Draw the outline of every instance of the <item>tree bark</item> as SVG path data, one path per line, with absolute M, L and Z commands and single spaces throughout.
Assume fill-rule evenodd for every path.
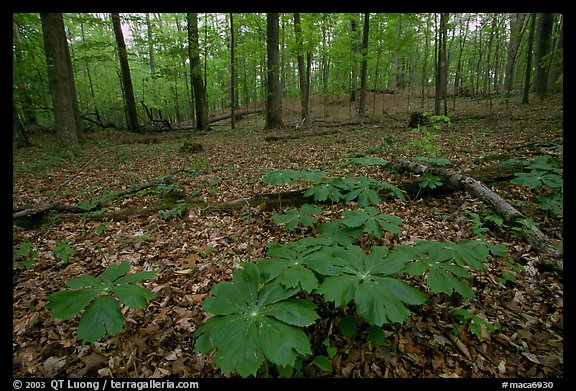
M 534 90 L 537 96 L 542 99 L 547 95 L 548 74 L 548 61 L 544 61 L 545 58 L 549 53 L 551 49 L 551 43 L 554 15 L 550 13 L 541 13 L 538 18 L 538 22 L 536 42 L 535 59 L 536 67 L 534 83 Z
M 309 106 L 309 74 L 305 65 L 303 40 L 300 13 L 294 13 L 294 26 L 296 41 L 297 57 L 299 77 L 300 94 L 301 104 L 301 122 L 303 127 L 307 129 L 310 125 Z
M 522 103 L 525 104 L 529 103 L 529 98 L 530 84 L 532 69 L 532 55 L 534 38 L 535 30 L 535 26 L 536 14 L 532 14 L 528 17 L 531 19 L 530 24 L 530 28 L 528 40 L 528 44 L 526 65 L 524 86 Z
M 230 70 L 231 74 L 230 87 L 230 111 L 231 125 L 231 129 L 235 129 L 235 122 L 236 118 L 235 111 L 237 99 L 236 98 L 236 90 L 235 86 L 236 82 L 235 69 L 235 42 L 234 19 L 234 14 L 230 12 L 229 16 L 230 20 Z
M 367 68 L 368 45 L 369 35 L 369 13 L 365 13 L 364 16 L 363 39 L 362 40 L 362 49 L 361 78 L 360 92 L 359 113 L 359 117 L 364 117 L 366 108 L 366 90 Z
M 202 75 L 202 69 L 200 65 L 200 51 L 198 41 L 198 19 L 196 13 L 187 13 L 188 27 L 188 33 L 190 65 L 190 70 L 194 93 L 196 116 L 196 129 L 201 130 L 208 130 L 208 115 L 206 91 L 204 81 Z
M 514 18 L 510 21 L 510 30 L 511 28 L 510 38 L 507 50 L 507 62 L 506 66 L 505 89 L 507 93 L 510 93 L 512 89 L 514 77 L 514 70 L 517 57 L 518 49 L 520 41 L 520 36 L 524 22 L 525 18 L 525 13 L 516 13 Z
M 121 78 L 124 91 L 125 103 L 125 108 L 127 120 L 127 126 L 129 130 L 140 132 L 142 131 L 138 123 L 138 119 L 136 105 L 130 71 L 126 46 L 121 28 L 120 17 L 118 13 L 111 13 L 112 24 L 115 35 L 118 51 L 121 73 Z
M 16 147 L 19 148 L 29 147 L 33 145 L 29 140 L 25 132 L 22 124 L 18 115 L 16 108 L 13 102 L 13 131 L 16 141 Z
M 54 108 L 54 113 L 58 143 L 65 148 L 78 147 L 82 139 L 82 124 L 78 107 L 72 67 L 62 13 L 40 13 L 41 17 L 50 89 Z
M 266 111 L 266 118 L 265 129 L 269 129 L 280 128 L 284 126 L 282 118 L 282 94 L 279 75 L 279 13 L 267 13 L 267 88 Z
M 446 45 L 447 27 L 448 17 L 448 13 L 441 13 L 440 18 L 440 23 L 438 45 L 437 68 L 435 102 L 435 115 L 441 115 L 441 102 L 444 98 L 444 115 L 447 115 L 446 108 L 447 108 L 446 101 L 447 82 Z

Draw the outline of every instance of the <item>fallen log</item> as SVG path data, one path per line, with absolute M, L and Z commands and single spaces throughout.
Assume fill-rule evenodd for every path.
M 397 172 L 403 172 L 408 171 L 417 174 L 423 174 L 429 171 L 436 175 L 440 176 L 446 185 L 455 190 L 464 190 L 469 194 L 479 199 L 487 205 L 496 213 L 504 219 L 504 221 L 510 224 L 518 223 L 523 224 L 526 229 L 522 230 L 524 236 L 528 243 L 532 245 L 540 255 L 540 262 L 559 274 L 563 275 L 563 257 L 560 252 L 536 226 L 526 223 L 526 217 L 495 192 L 491 190 L 484 184 L 473 178 L 456 173 L 450 173 L 443 169 L 432 169 L 422 164 L 406 160 L 402 160 L 396 166 Z
M 245 115 L 262 112 L 264 110 L 261 108 L 254 108 L 256 109 L 252 109 L 237 111 L 235 113 L 235 119 L 238 119 Z M 208 122 L 210 123 L 217 122 L 222 120 L 231 118 L 231 113 L 226 113 L 228 114 L 225 114 L 209 117 Z

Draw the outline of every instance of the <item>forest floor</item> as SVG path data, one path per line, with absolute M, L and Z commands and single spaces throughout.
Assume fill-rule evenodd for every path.
M 264 137 L 306 134 L 296 127 L 298 112 L 297 104 L 287 105 L 284 117 L 286 129 L 264 130 L 261 114 L 245 116 L 232 131 L 227 120 L 215 123 L 210 132 L 176 131 L 143 135 L 117 131 L 90 132 L 79 155 L 57 152 L 53 135 L 37 132 L 30 135 L 35 147 L 13 150 L 13 209 L 55 201 L 68 205 L 88 205 L 103 201 L 103 214 L 47 213 L 41 222 L 13 225 L 13 249 L 27 242 L 37 253 L 26 266 L 22 256 L 13 262 L 13 377 L 155 377 L 202 378 L 225 377 L 214 364 L 214 357 L 195 352 L 193 332 L 208 320 L 201 303 L 217 282 L 228 280 L 240 263 L 266 258 L 267 243 L 284 243 L 301 237 L 301 231 L 287 232 L 270 218 L 281 211 L 255 207 L 247 217 L 247 210 L 211 210 L 205 206 L 261 194 L 295 189 L 294 185 L 271 186 L 262 180 L 267 173 L 276 169 L 319 170 L 347 175 L 364 175 L 398 184 L 411 178 L 378 166 L 345 165 L 351 158 L 367 156 L 396 161 L 435 151 L 452 163 L 448 170 L 462 173 L 512 158 L 526 160 L 549 154 L 562 162 L 562 153 L 554 146 L 563 145 L 563 97 L 554 96 L 522 106 L 519 97 L 494 99 L 491 111 L 488 99 L 457 98 L 450 128 L 432 132 L 436 137 L 423 145 L 407 127 L 408 111 L 404 98 L 388 96 L 387 115 L 370 115 L 360 122 L 344 97 L 332 101 L 327 119 L 322 116 L 321 107 L 313 106 L 312 131 L 327 134 L 266 142 Z M 468 301 L 431 292 L 427 303 L 415 308 L 405 324 L 385 324 L 386 342 L 380 346 L 368 342 L 363 331 L 349 338 L 336 332 L 342 310 L 308 328 L 315 354 L 326 354 L 322 342 L 326 337 L 337 350 L 332 360 L 333 372 L 323 372 L 307 360 L 301 374 L 305 377 L 370 377 L 563 378 L 563 279 L 537 265 L 538 255 L 511 227 L 486 224 L 485 239 L 506 245 L 509 255 L 493 260 L 469 282 L 476 295 Z M 157 277 L 143 284 L 157 295 L 143 310 L 123 309 L 127 321 L 121 333 L 84 346 L 76 338 L 78 316 L 70 320 L 53 319 L 46 305 L 47 296 L 66 287 L 66 281 L 84 274 L 99 276 L 107 265 L 128 259 L 133 271 L 156 270 Z M 422 196 L 386 200 L 378 209 L 403 219 L 400 233 L 370 242 L 391 247 L 426 239 L 457 242 L 477 238 L 471 212 L 483 217 L 492 213 L 486 205 L 462 191 L 428 198 L 423 190 Z M 562 242 L 563 218 L 540 210 L 537 205 L 538 190 L 501 181 L 490 186 L 521 212 L 530 217 L 551 241 Z M 450 311 L 460 306 L 483 318 L 496 329 L 477 336 L 453 318 Z M 171 174 L 171 182 L 114 199 L 114 194 Z M 339 216 L 350 204 L 323 204 L 322 219 Z M 186 140 L 202 144 L 204 150 L 194 153 L 179 150 Z M 67 260 L 54 249 L 64 241 L 74 250 Z M 186 200 L 185 207 L 178 209 L 178 199 Z M 449 337 L 457 332 L 459 339 L 455 342 Z

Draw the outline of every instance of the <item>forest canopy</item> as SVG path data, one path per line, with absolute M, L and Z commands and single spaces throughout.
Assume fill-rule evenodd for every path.
M 530 66 L 538 81 L 539 62 L 545 74 L 542 92 L 560 90 L 562 86 L 562 41 L 563 19 L 561 14 L 491 13 L 466 13 L 446 14 L 446 20 L 439 14 L 368 14 L 369 31 L 366 50 L 362 50 L 364 15 L 355 13 L 300 13 L 297 24 L 292 14 L 279 14 L 279 77 L 282 97 L 298 97 L 302 90 L 298 75 L 303 72 L 298 63 L 301 57 L 308 71 L 309 96 L 327 97 L 347 93 L 354 99 L 361 84 L 361 61 L 366 60 L 365 89 L 390 93 L 404 91 L 413 98 L 413 108 L 425 106 L 428 93 L 433 93 L 438 77 L 445 77 L 445 96 L 464 95 L 476 96 L 498 93 L 518 93 L 528 84 L 541 85 L 526 78 L 526 62 L 530 60 L 530 37 L 537 33 L 541 35 L 542 45 L 534 45 L 537 58 Z M 120 14 L 139 124 L 161 118 L 173 124 L 195 119 L 193 88 L 190 75 L 189 41 L 186 14 L 170 13 Z M 234 107 L 252 108 L 265 102 L 267 73 L 266 14 L 250 13 L 222 14 L 197 14 L 199 72 L 206 87 L 207 111 L 213 113 Z M 79 109 L 86 127 L 113 125 L 120 128 L 127 128 L 121 70 L 113 28 L 109 15 L 102 13 L 63 13 Z M 39 14 L 17 12 L 13 15 L 14 103 L 26 127 L 37 124 L 51 128 L 53 119 L 42 30 Z M 445 72 L 438 72 L 438 54 L 444 51 L 446 66 Z M 234 34 L 234 78 L 232 86 L 231 39 Z

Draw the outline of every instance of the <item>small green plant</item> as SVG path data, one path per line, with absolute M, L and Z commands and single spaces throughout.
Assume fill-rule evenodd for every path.
M 432 157 L 434 157 L 439 155 L 441 151 L 440 147 L 436 145 L 434 141 L 436 137 L 428 128 L 424 127 L 419 127 L 421 128 L 416 128 L 411 131 L 411 140 L 409 144 L 413 149 L 414 147 L 416 153 L 420 153 Z
M 516 178 L 512 179 L 510 183 L 531 187 L 542 192 L 536 197 L 541 210 L 548 211 L 557 216 L 563 216 L 563 169 L 557 160 L 549 156 L 539 156 L 531 160 L 523 162 L 524 167 L 528 169 L 528 172 L 519 172 L 515 173 Z
M 32 243 L 26 241 L 19 244 L 13 251 L 13 263 L 20 259 L 22 263 L 26 269 L 30 269 L 34 267 L 39 256 L 39 252 L 33 247 Z
M 100 235 L 107 229 L 105 228 L 109 226 L 113 223 L 109 222 L 102 222 L 97 226 L 95 230 L 97 235 Z
M 540 156 L 528 161 L 524 162 L 524 165 L 530 172 L 519 172 L 515 173 L 516 178 L 511 180 L 512 183 L 524 186 L 528 186 L 539 189 L 545 186 L 555 188 L 559 188 L 563 187 L 563 170 L 561 167 L 559 162 L 550 156 Z
M 159 213 L 165 221 L 173 218 L 180 217 L 185 213 L 187 208 L 185 200 L 180 199 L 176 201 L 176 206 L 173 208 L 165 210 L 159 210 Z
M 375 208 L 370 206 L 363 209 L 358 209 L 342 212 L 343 219 L 340 221 L 345 227 L 353 228 L 362 227 L 362 231 L 379 239 L 382 238 L 383 230 L 398 234 L 400 231 L 400 224 L 403 222 L 401 218 L 393 215 L 385 215 Z
M 67 286 L 72 289 L 60 291 L 48 296 L 46 307 L 52 311 L 52 317 L 66 320 L 70 319 L 83 310 L 79 323 L 77 333 L 78 339 L 83 342 L 93 343 L 101 339 L 106 333 L 113 336 L 122 330 L 125 322 L 123 313 L 121 312 L 120 303 L 134 309 L 144 308 L 150 300 L 155 298 L 155 294 L 151 290 L 135 285 L 156 276 L 156 271 L 149 271 L 127 274 L 130 269 L 130 264 L 127 260 L 122 263 L 108 266 L 99 278 L 87 274 L 68 281 Z
M 235 372 L 244 377 L 251 375 L 256 376 L 258 370 L 267 362 L 282 367 L 294 367 L 298 358 L 304 357 L 312 354 L 309 338 L 300 328 L 311 325 L 318 317 L 315 311 L 315 305 L 310 300 L 293 298 L 299 291 L 298 289 L 286 289 L 277 281 L 272 281 L 262 276 L 258 264 L 246 263 L 243 268 L 234 270 L 232 282 L 219 282 L 213 289 L 213 295 L 202 302 L 204 310 L 215 315 L 193 333 L 196 338 L 195 348 L 202 353 L 208 354 L 216 350 L 215 363 L 224 372 Z
M 272 219 L 277 223 L 275 224 L 284 225 L 285 230 L 291 231 L 301 227 L 308 227 L 313 225 L 316 221 L 315 215 L 318 215 L 322 213 L 322 209 L 309 204 L 305 204 L 299 209 L 291 209 L 282 214 L 283 215 L 277 214 L 272 215 Z
M 540 224 L 528 218 L 522 218 L 524 219 L 519 219 L 514 222 L 514 226 L 510 229 L 520 234 L 521 234 L 525 235 L 533 233 L 529 227 L 533 226 L 537 226 Z
M 442 186 L 443 184 L 440 177 L 431 173 L 427 171 L 417 179 L 418 184 L 419 182 L 419 187 L 425 189 L 425 188 L 434 189 L 439 186 Z
M 71 246 L 68 242 L 64 241 L 61 241 L 53 250 L 53 252 L 57 258 L 59 258 L 60 262 L 65 263 L 67 263 L 71 255 L 73 255 L 75 251 L 73 246 Z
M 430 126 L 435 130 L 441 130 L 445 128 L 450 129 L 452 125 L 451 120 L 448 116 L 442 115 L 429 115 L 428 118 L 429 126 Z
M 480 340 L 484 339 L 484 335 L 488 332 L 493 332 L 496 328 L 491 324 L 477 315 L 474 314 L 462 308 L 459 308 L 452 311 L 452 315 L 458 320 L 463 323 L 469 323 L 469 331 L 473 334 Z

